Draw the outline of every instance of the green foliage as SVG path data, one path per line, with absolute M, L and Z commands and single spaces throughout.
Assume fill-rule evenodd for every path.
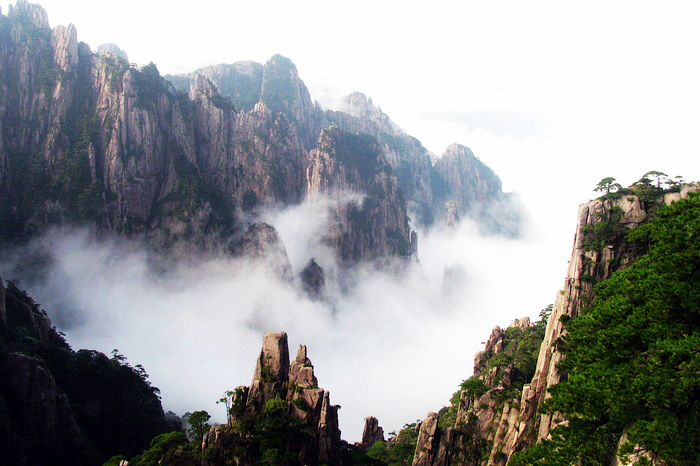
M 137 90 L 137 98 L 136 103 L 138 106 L 145 107 L 155 104 L 159 97 L 167 92 L 167 85 L 165 79 L 161 77 L 156 65 L 152 62 L 143 66 L 139 69 L 132 67 L 131 70 L 133 80 Z
M 151 442 L 150 448 L 138 456 L 129 461 L 130 466 L 156 466 L 161 463 L 168 451 L 179 446 L 184 446 L 188 443 L 185 433 L 181 432 L 171 432 L 156 436 Z
M 288 406 L 286 401 L 280 398 L 273 398 L 266 401 L 263 407 L 263 414 L 270 417 L 275 417 L 286 411 Z
M 388 466 L 411 466 L 415 452 L 418 435 L 417 427 L 417 423 L 404 425 L 396 437 L 389 442 L 377 441 L 372 445 L 367 453 L 367 457 Z
M 261 93 L 263 72 L 263 68 L 253 64 L 250 74 L 236 72 L 228 76 L 227 79 L 220 83 L 219 91 L 223 95 L 231 99 L 236 108 L 246 111 L 252 110 L 254 106 L 261 98 Z
M 103 54 L 98 57 L 99 61 L 105 65 L 105 73 L 110 90 L 116 93 L 122 91 L 122 87 L 123 77 L 125 73 L 130 67 L 128 62 L 123 58 L 110 54 Z
M 46 334 L 38 333 L 35 321 L 45 318 L 45 314 L 24 291 L 19 289 L 11 282 L 7 282 L 6 301 L 9 333 L 2 338 L 6 351 L 19 352 L 40 359 L 56 381 L 58 391 L 66 396 L 70 404 L 72 414 L 81 430 L 91 443 L 97 457 L 102 461 L 116 454 L 131 456 L 143 451 L 152 437 L 165 431 L 165 423 L 157 389 L 148 382 L 148 376 L 141 366 L 132 367 L 126 362 L 126 358 L 115 351 L 111 358 L 97 351 L 85 350 L 74 352 L 59 333 L 52 329 Z
M 188 159 L 182 149 L 174 141 L 170 141 L 167 150 L 172 158 L 174 167 L 179 179 L 179 184 L 176 190 L 158 201 L 151 216 L 151 221 L 164 216 L 173 216 L 185 222 L 191 220 L 192 213 L 198 206 L 207 205 L 212 209 L 211 223 L 215 222 L 220 231 L 222 236 L 229 234 L 234 224 L 234 216 L 228 201 L 218 188 L 204 179 L 197 166 Z
M 630 233 L 630 241 L 648 241 L 650 250 L 628 268 L 595 287 L 597 295 L 588 311 L 568 323 L 563 348 L 566 358 L 558 367 L 568 375 L 567 379 L 551 389 L 552 397 L 543 405 L 546 412 L 562 412 L 569 421 L 568 425 L 557 427 L 553 439 L 522 455 L 515 464 L 571 464 L 607 464 L 624 429 L 628 437 L 627 451 L 640 447 L 658 461 L 668 465 L 688 465 L 700 463 L 700 359 L 700 203 L 700 195 L 691 193 L 688 198 L 659 208 L 654 219 Z
M 223 96 L 220 94 L 215 94 L 209 97 L 209 101 L 216 107 L 222 110 L 226 111 L 235 112 L 235 107 L 233 103 L 230 98 Z
M 366 133 L 353 134 L 336 127 L 332 127 L 325 130 L 324 135 L 325 139 L 324 144 L 331 149 L 332 153 L 338 160 L 349 168 L 357 170 L 362 180 L 369 180 L 373 178 L 375 174 L 381 170 L 383 166 L 382 148 L 375 137 Z
M 600 251 L 605 247 L 609 245 L 616 245 L 623 242 L 628 231 L 627 227 L 621 222 L 624 212 L 620 207 L 614 206 L 599 215 L 593 226 L 587 225 L 582 230 L 584 234 L 583 246 L 586 251 L 596 250 Z
M 274 114 L 281 113 L 285 114 L 292 122 L 295 118 L 291 112 L 290 104 L 294 101 L 296 89 L 291 77 L 295 69 L 294 64 L 287 58 L 280 55 L 275 55 L 265 64 L 260 99 Z
M 236 391 L 227 390 L 223 395 L 216 403 L 219 404 L 224 404 L 225 408 L 226 408 L 227 422 L 230 423 L 234 414 L 233 409 L 233 402 L 236 395 Z
M 594 191 L 603 192 L 608 196 L 611 192 L 613 193 L 621 189 L 622 187 L 620 184 L 615 182 L 615 178 L 611 177 L 606 177 L 601 180 L 597 185 Z
M 201 443 L 205 433 L 211 426 L 208 422 L 211 417 L 206 411 L 202 410 L 203 411 L 196 411 L 192 413 L 188 416 L 186 420 L 191 425 L 189 431 L 194 435 L 196 440 Z
M 682 177 L 678 176 L 672 179 L 664 173 L 657 171 L 649 171 L 639 180 L 633 184 L 632 189 L 639 197 L 648 209 L 656 200 L 667 192 L 671 192 L 678 191 L 683 183 Z
M 524 328 L 513 327 L 506 329 L 503 340 L 504 350 L 496 354 L 486 353 L 483 358 L 486 362 L 485 366 L 480 369 L 483 374 L 494 368 L 500 369 L 494 380 L 495 386 L 501 382 L 504 371 L 508 366 L 512 368 L 510 385 L 499 391 L 497 397 L 500 402 L 505 402 L 518 394 L 524 384 L 530 383 L 535 373 L 537 360 L 549 317 L 553 306 L 549 305 L 541 311 L 539 315 L 540 319 L 533 326 Z M 440 428 L 454 427 L 462 393 L 466 392 L 466 397 L 479 398 L 494 388 L 485 384 L 480 376 L 473 376 L 461 383 L 458 391 L 453 394 L 450 400 L 450 406 L 442 409 L 439 414 L 439 424 Z

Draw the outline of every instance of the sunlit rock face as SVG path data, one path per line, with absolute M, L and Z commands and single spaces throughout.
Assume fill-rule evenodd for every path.
M 338 407 L 330 404 L 329 392 L 319 387 L 305 346 L 300 346 L 294 360 L 290 363 L 287 334 L 283 332 L 268 332 L 264 334 L 261 352 L 257 360 L 253 379 L 249 387 L 237 387 L 238 397 L 233 403 L 235 412 L 230 421 L 231 426 L 253 426 L 261 420 L 268 419 L 274 407 L 278 425 L 287 420 L 288 424 L 278 447 L 298 460 L 301 464 L 318 465 L 322 464 L 340 465 L 343 454 L 338 421 Z M 252 442 L 247 434 L 237 429 L 213 427 L 203 440 L 203 450 L 210 450 L 210 456 L 216 458 L 236 458 L 236 464 L 252 464 L 260 459 L 254 455 L 259 454 L 259 447 Z M 228 449 L 233 444 L 238 449 Z
M 347 97 L 343 111 L 325 111 L 311 98 L 292 61 L 277 54 L 264 64 L 245 62 L 207 67 L 186 75 L 163 78 L 153 63 L 139 68 L 129 64 L 125 53 L 112 43 L 100 46 L 96 54 L 80 41 L 74 26 L 50 28 L 46 12 L 39 6 L 20 2 L 0 19 L 3 32 L 0 36 L 0 190 L 1 238 L 22 240 L 57 223 L 88 223 L 103 232 L 142 238 L 156 250 L 228 252 L 233 239 L 245 233 L 248 223 L 258 222 L 264 210 L 298 205 L 311 195 L 331 196 L 346 189 L 364 200 L 340 207 L 323 235 L 344 264 L 411 255 L 417 248 L 408 223 L 409 213 L 416 225 L 427 228 L 441 218 L 444 203 L 452 199 L 462 215 L 493 221 L 484 212 L 503 211 L 487 207 L 504 202 L 498 178 L 465 148 L 452 145 L 440 160 L 397 126 L 367 97 L 357 92 Z
M 448 465 L 464 464 L 505 466 L 513 453 L 527 448 L 548 437 L 551 429 L 565 420 L 559 416 L 539 415 L 538 410 L 547 395 L 547 389 L 559 383 L 564 375 L 557 370 L 557 365 L 564 357 L 556 348 L 555 343 L 564 331 L 562 316 L 577 317 L 594 296 L 594 285 L 610 277 L 614 272 L 625 268 L 643 252 L 640 245 L 629 243 L 625 238 L 629 230 L 642 224 L 658 206 L 685 197 L 690 190 L 698 190 L 697 184 L 684 187 L 679 193 L 670 193 L 655 201 L 644 203 L 635 195 L 596 199 L 580 206 L 571 258 L 563 289 L 558 293 L 545 329 L 532 379 L 520 389 L 513 389 L 512 385 L 516 374 L 512 365 L 494 365 L 489 363 L 506 349 L 508 332 L 528 329 L 533 325 L 528 318 L 516 319 L 505 329 L 496 326 L 485 343 L 484 349 L 475 356 L 473 375 L 483 383 L 482 390 L 462 390 L 454 426 L 442 429 L 437 426 L 435 413 L 430 413 L 423 424 L 413 464 Z M 489 445 L 487 458 L 480 453 L 485 445 Z M 507 390 L 511 394 L 508 402 L 502 401 Z M 612 228 L 596 229 L 596 225 L 606 225 Z M 469 434 L 454 436 L 454 431 Z

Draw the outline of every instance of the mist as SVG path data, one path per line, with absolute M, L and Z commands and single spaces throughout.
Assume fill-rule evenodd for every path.
M 319 238 L 335 201 L 316 198 L 294 207 L 273 209 L 260 213 L 263 220 L 274 225 L 285 244 L 295 277 L 295 283 L 281 282 L 266 264 L 225 257 L 204 256 L 174 262 L 144 249 L 139 242 L 117 238 L 99 238 L 86 229 L 53 229 L 20 250 L 4 252 L 0 266 L 0 277 L 14 281 L 40 304 L 74 349 L 95 349 L 108 354 L 115 348 L 133 365 L 143 364 L 153 385 L 160 389 L 164 409 L 180 414 L 205 409 L 216 422 L 225 422 L 225 409 L 215 403 L 227 389 L 250 384 L 264 331 L 287 331 L 293 357 L 299 344 L 305 344 L 321 387 L 331 392 L 331 403 L 341 405 L 340 423 L 343 439 L 353 442 L 361 439 L 364 417 L 377 416 L 386 433 L 397 430 L 448 404 L 459 383 L 472 375 L 473 359 L 495 325 L 506 326 L 514 319 L 528 316 L 536 320 L 540 310 L 553 302 L 557 289 L 549 284 L 563 280 L 563 268 L 553 267 L 546 238 L 532 225 L 519 240 L 480 234 L 477 224 L 465 218 L 456 230 L 436 228 L 429 233 L 419 232 L 418 258 L 380 270 L 371 265 L 343 269 Z M 312 256 L 326 271 L 325 300 L 313 301 L 300 291 L 299 273 Z M 442 285 L 445 269 L 456 264 L 458 272 L 448 288 Z

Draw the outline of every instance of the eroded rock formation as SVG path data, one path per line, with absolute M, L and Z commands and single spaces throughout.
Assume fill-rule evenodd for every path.
M 366 453 L 375 442 L 379 441 L 384 442 L 385 440 L 383 428 L 379 424 L 379 420 L 375 417 L 372 416 L 365 418 L 365 425 L 364 425 L 361 443 L 357 444 L 361 452 Z
M 294 360 L 290 363 L 287 336 L 285 332 L 266 332 L 263 338 L 263 343 L 250 387 L 238 387 L 233 401 L 232 416 L 229 426 L 212 428 L 203 441 L 203 449 L 209 451 L 215 465 L 220 458 L 235 458 L 237 465 L 253 464 L 273 446 L 277 453 L 294 462 L 311 465 L 340 465 L 343 452 L 338 421 L 338 406 L 331 405 L 329 392 L 319 387 L 305 346 L 300 346 Z M 260 434 L 271 437 L 270 443 L 265 446 L 255 443 Z M 242 448 L 237 450 L 233 446 Z
M 106 44 L 95 53 L 78 40 L 75 26 L 49 28 L 46 11 L 22 0 L 0 19 L 0 216 L 3 220 L 0 232 L 5 239 L 23 238 L 58 222 L 90 222 L 107 231 L 146 238 L 155 248 L 173 250 L 183 243 L 197 250 L 226 250 L 231 238 L 243 233 L 250 218 L 266 207 L 299 204 L 310 194 L 330 195 L 329 190 L 347 189 L 366 199 L 362 204 L 345 206 L 338 212 L 327 238 L 343 261 L 350 262 L 411 253 L 417 247 L 408 227 L 408 211 L 419 224 L 427 226 L 441 216 L 441 206 L 452 198 L 462 213 L 481 219 L 484 206 L 503 201 L 499 179 L 466 149 L 452 146 L 438 162 L 416 139 L 406 134 L 363 94 L 350 94 L 343 112 L 323 111 L 311 98 L 292 61 L 277 54 L 263 65 L 251 62 L 205 67 L 189 75 L 162 77 L 153 63 L 137 69 L 116 45 Z M 328 138 L 331 126 L 348 133 L 341 148 L 338 138 Z
M 312 299 L 318 300 L 323 298 L 325 283 L 325 276 L 324 269 L 312 257 L 299 275 L 302 283 L 302 288 L 307 295 Z

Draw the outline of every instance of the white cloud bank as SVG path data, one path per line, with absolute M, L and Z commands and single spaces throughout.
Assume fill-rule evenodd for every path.
M 443 407 L 460 382 L 471 375 L 474 355 L 495 325 L 506 326 L 513 318 L 534 317 L 554 299 L 565 265 L 556 268 L 544 242 L 533 235 L 521 241 L 479 236 L 475 225 L 465 220 L 458 230 L 420 235 L 418 261 L 400 266 L 400 273 L 380 272 L 373 268 L 357 268 L 345 287 L 329 284 L 327 303 L 310 301 L 293 286 L 279 282 L 265 267 L 240 260 L 211 258 L 174 264 L 146 253 L 133 241 L 96 238 L 84 230 L 53 230 L 30 247 L 50 258 L 42 275 L 27 266 L 25 250 L 13 258 L 6 255 L 0 267 L 0 277 L 18 280 L 63 330 L 74 349 L 94 348 L 108 354 L 116 347 L 133 365 L 142 364 L 162 394 L 164 408 L 178 413 L 206 409 L 219 421 L 225 420 L 223 407 L 214 404 L 224 391 L 250 383 L 264 331 L 281 330 L 288 332 L 292 356 L 298 344 L 306 344 L 321 386 L 331 392 L 331 402 L 341 405 L 340 424 L 344 440 L 359 441 L 365 416 L 376 415 L 387 433 Z M 299 206 L 266 214 L 265 219 L 275 225 L 286 244 L 295 275 L 313 256 L 332 278 L 339 270 L 317 239 L 325 219 L 319 203 L 305 203 Z M 441 294 L 443 269 L 456 263 L 465 268 L 466 280 L 449 298 Z

